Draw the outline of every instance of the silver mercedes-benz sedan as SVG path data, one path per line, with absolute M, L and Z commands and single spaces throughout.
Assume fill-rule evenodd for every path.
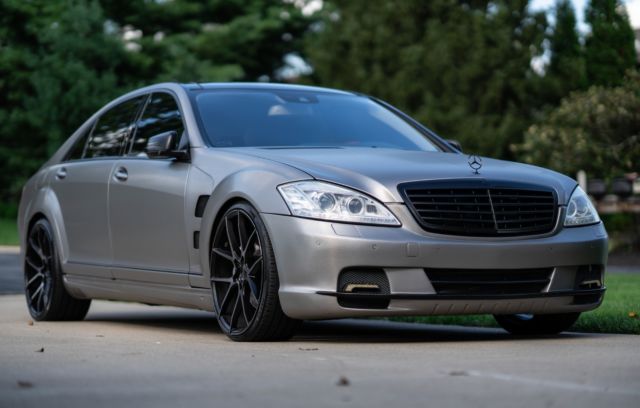
M 84 318 L 93 299 L 126 300 L 215 311 L 221 329 L 234 341 L 289 339 L 301 320 L 367 316 L 493 314 L 501 326 L 515 334 L 550 334 L 568 329 L 582 312 L 599 307 L 605 292 L 603 277 L 607 254 L 607 233 L 588 197 L 572 178 L 538 167 L 462 154 L 457 143 L 445 140 L 387 103 L 361 94 L 311 87 L 273 84 L 162 84 L 136 90 L 111 102 L 87 120 L 25 185 L 18 214 L 27 303 L 35 320 L 71 320 Z

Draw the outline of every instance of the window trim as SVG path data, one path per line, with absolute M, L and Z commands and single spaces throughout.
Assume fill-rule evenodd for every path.
M 72 162 L 86 160 L 84 157 L 88 143 L 88 142 L 98 120 L 94 120 L 93 122 L 84 129 L 83 129 L 82 125 L 79 130 L 83 131 L 81 135 L 77 139 L 85 138 L 80 158 L 75 159 L 71 159 L 70 156 L 74 149 L 76 141 L 74 141 L 66 152 L 61 162 Z
M 138 129 L 137 123 L 142 117 L 152 98 L 152 94 L 158 94 L 162 93 L 167 94 L 173 99 L 180 113 L 180 117 L 183 127 L 183 133 L 187 135 L 187 140 L 189 134 L 185 119 L 184 118 L 184 111 L 177 96 L 173 91 L 166 89 L 156 89 L 140 96 L 146 96 L 146 99 L 142 107 L 136 116 L 130 133 L 127 138 L 127 142 L 124 150 L 121 155 L 122 158 L 131 159 L 138 159 L 149 160 L 148 157 L 130 156 Z M 190 148 L 190 142 L 188 139 L 188 148 Z M 183 135 L 179 135 L 180 139 Z
M 103 117 L 114 109 L 126 103 L 145 96 L 147 96 L 148 101 L 148 94 L 139 94 L 121 101 L 113 105 L 106 109 L 96 117 L 86 141 L 83 150 L 83 156 L 80 160 L 110 159 L 123 157 L 124 152 L 127 142 L 121 147 L 118 154 L 116 155 L 93 157 L 85 157 L 86 152 L 89 141 L 93 135 L 96 127 L 99 122 Z M 135 125 L 137 118 L 141 111 L 141 107 L 147 102 L 145 100 L 143 104 L 142 102 L 133 116 L 127 130 L 127 134 L 124 140 L 128 140 Z

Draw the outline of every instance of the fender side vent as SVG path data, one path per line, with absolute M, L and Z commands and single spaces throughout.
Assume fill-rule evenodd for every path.
M 210 195 L 202 195 L 198 197 L 197 203 L 195 209 L 195 217 L 200 218 L 202 217 Z

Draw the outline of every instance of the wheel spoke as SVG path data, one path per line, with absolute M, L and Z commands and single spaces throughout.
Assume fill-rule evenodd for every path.
M 239 312 L 238 304 L 241 303 L 241 295 L 239 289 L 238 291 L 238 296 L 236 296 L 236 300 L 231 314 L 229 323 L 230 331 L 233 331 L 235 325 L 239 316 L 238 312 Z
M 29 258 L 31 257 L 26 256 L 25 259 L 26 263 L 32 268 L 37 271 L 40 272 L 42 268 L 42 266 L 38 266 Z
M 235 282 L 230 285 L 225 294 L 220 305 L 220 313 L 222 314 L 224 311 L 226 306 L 230 299 L 230 295 L 232 291 L 237 285 Z
M 223 258 L 229 261 L 229 262 L 233 262 L 233 258 L 234 259 L 232 254 L 222 249 L 218 248 L 213 248 L 212 251 L 212 253 L 218 255 Z
M 26 286 L 28 286 L 32 284 L 36 279 L 40 278 L 44 278 L 44 276 L 41 272 L 37 272 L 36 274 L 27 281 Z
M 229 222 L 229 219 L 230 215 L 229 215 L 225 217 L 225 226 L 229 247 L 233 258 L 236 258 L 238 255 L 235 250 L 234 245 L 236 243 L 236 239 L 235 234 L 232 230 L 231 225 L 232 223 Z
M 241 221 L 242 217 L 242 213 L 241 212 L 237 212 L 237 220 L 238 242 L 239 254 L 243 255 L 245 251 L 243 244 L 244 244 L 244 240 L 243 237 L 244 233 L 244 229 L 242 225 L 240 224 L 245 224 Z
M 247 280 L 250 289 L 249 294 L 249 302 L 256 310 L 258 307 L 258 294 L 257 287 L 255 283 L 251 277 L 248 277 Z
M 256 235 L 256 229 L 253 229 L 252 233 L 249 236 L 244 246 L 242 255 L 245 256 L 248 249 L 251 245 L 252 240 L 253 240 Z
M 231 277 L 212 277 L 211 280 L 213 282 L 220 282 L 222 283 L 233 284 L 233 278 Z
M 246 323 L 246 326 L 248 326 L 250 322 L 249 318 L 248 318 L 246 309 L 245 304 L 245 297 L 243 296 L 241 296 L 241 302 L 240 300 L 242 311 L 243 317 Z
M 255 278 L 256 276 L 254 272 L 256 268 L 256 267 L 262 260 L 262 256 L 259 256 L 249 268 L 247 272 L 247 275 L 250 277 Z
M 39 229 L 37 234 L 41 257 L 43 261 L 43 265 L 44 264 L 48 263 L 49 253 L 49 244 L 50 244 L 48 236 L 46 235 L 46 231 L 43 229 Z
M 30 247 L 34 250 L 40 259 L 41 261 L 44 257 L 44 255 L 40 247 L 35 241 L 33 237 L 30 237 L 29 239 L 29 243 Z
M 40 307 L 40 309 L 41 311 L 44 305 L 44 296 L 45 292 L 44 287 L 44 281 L 43 284 L 43 289 L 40 293 L 37 299 L 37 305 L 41 306 Z
M 30 299 L 32 302 L 36 296 L 40 293 L 41 293 L 44 288 L 44 282 L 42 282 L 38 288 L 37 288 L 35 292 L 31 294 Z

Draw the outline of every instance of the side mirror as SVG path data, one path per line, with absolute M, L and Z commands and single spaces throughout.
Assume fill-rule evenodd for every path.
M 462 152 L 462 147 L 459 141 L 455 140 L 446 140 L 448 144 L 458 151 Z
M 178 136 L 176 131 L 169 131 L 150 137 L 145 148 L 145 152 L 149 158 L 156 159 L 175 158 L 179 160 L 184 160 L 188 158 L 188 152 L 185 150 L 175 150 L 174 148 Z

